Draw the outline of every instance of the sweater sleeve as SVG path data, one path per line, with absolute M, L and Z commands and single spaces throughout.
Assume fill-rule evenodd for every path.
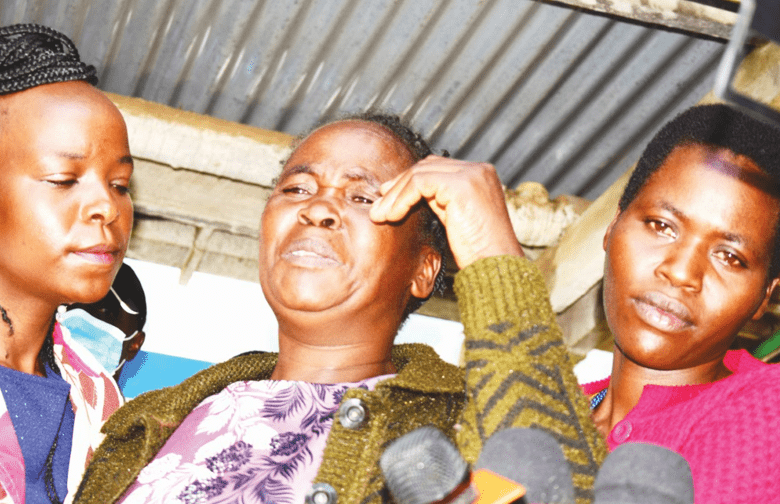
M 511 427 L 535 427 L 547 431 L 559 441 L 570 464 L 578 504 L 593 501 L 593 484 L 597 470 L 607 453 L 605 442 L 598 433 L 591 419 L 587 400 L 580 391 L 560 330 L 550 305 L 548 291 L 538 270 L 528 259 L 511 256 L 500 256 L 479 260 L 460 271 L 454 282 L 466 338 L 465 347 L 467 401 L 463 414 L 457 440 L 462 453 L 469 462 L 475 462 L 486 439 L 499 430 Z

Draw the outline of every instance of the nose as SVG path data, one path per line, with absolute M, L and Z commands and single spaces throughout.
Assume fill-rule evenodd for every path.
M 82 219 L 86 222 L 98 221 L 105 225 L 113 222 L 119 216 L 119 209 L 114 197 L 111 193 L 110 188 L 104 183 L 94 182 L 88 184 L 84 181 L 81 185 L 85 186 L 85 192 L 84 201 L 82 207 Z
M 665 255 L 656 270 L 657 275 L 663 277 L 673 286 L 697 292 L 701 289 L 705 270 L 707 266 L 707 252 L 694 244 L 686 243 L 679 243 L 674 246 L 669 246 L 665 251 Z
M 322 227 L 330 229 L 337 229 L 341 227 L 342 223 L 341 215 L 337 203 L 327 196 L 317 195 L 308 200 L 306 204 L 298 211 L 298 219 L 301 224 Z

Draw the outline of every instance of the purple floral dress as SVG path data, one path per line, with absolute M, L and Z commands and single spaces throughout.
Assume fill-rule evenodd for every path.
M 393 375 L 384 375 L 357 383 L 339 384 L 318 384 L 288 381 L 250 381 L 233 383 L 221 392 L 206 399 L 191 412 L 168 440 L 152 462 L 143 469 L 121 502 L 127 504 L 166 502 L 191 504 L 198 503 L 256 503 L 299 504 L 303 502 L 321 463 L 326 440 L 343 394 L 349 388 L 361 387 L 370 390 L 380 381 Z

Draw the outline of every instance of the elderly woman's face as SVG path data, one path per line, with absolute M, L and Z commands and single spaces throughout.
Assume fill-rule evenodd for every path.
M 277 314 L 334 310 L 341 316 L 367 310 L 381 316 L 400 317 L 409 295 L 411 279 L 419 264 L 420 240 L 417 233 L 417 215 L 413 214 L 397 225 L 375 224 L 368 217 L 372 202 L 380 196 L 379 186 L 412 166 L 414 160 L 403 145 L 389 132 L 379 125 L 362 121 L 342 121 L 325 126 L 315 131 L 298 146 L 286 164 L 263 213 L 260 243 L 260 279 L 266 297 Z

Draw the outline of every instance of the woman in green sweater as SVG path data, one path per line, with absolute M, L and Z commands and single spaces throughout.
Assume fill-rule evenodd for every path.
M 261 353 L 241 356 L 213 367 L 176 386 L 142 395 L 113 416 L 105 427 L 107 440 L 95 454 L 75 502 L 297 502 L 337 498 L 339 504 L 383 501 L 389 497 L 377 462 L 388 442 L 422 425 L 435 425 L 455 440 L 467 461 L 476 461 L 484 441 L 497 430 L 513 426 L 537 426 L 556 432 L 572 465 L 579 503 L 590 501 L 594 474 L 606 450 L 588 417 L 589 411 L 569 365 L 540 274 L 526 260 L 514 235 L 504 203 L 503 190 L 492 166 L 432 156 L 426 142 L 392 116 L 375 115 L 337 121 L 314 130 L 293 151 L 263 212 L 260 237 L 260 282 L 279 323 L 279 354 Z M 395 335 L 408 314 L 430 295 L 440 278 L 444 246 L 442 225 L 460 272 L 455 281 L 467 340 L 466 371 L 443 362 L 425 345 L 392 345 Z

